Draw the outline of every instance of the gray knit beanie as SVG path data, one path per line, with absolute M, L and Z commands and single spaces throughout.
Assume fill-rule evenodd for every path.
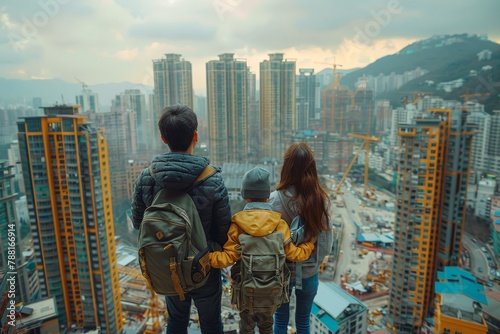
M 245 199 L 249 198 L 254 199 L 268 199 L 270 195 L 270 182 L 269 178 L 270 174 L 266 169 L 259 167 L 254 167 L 254 168 L 246 172 L 243 177 L 241 189 L 241 196 Z

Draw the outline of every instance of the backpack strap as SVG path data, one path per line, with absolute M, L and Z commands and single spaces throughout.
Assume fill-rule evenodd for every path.
M 281 203 L 290 219 L 290 221 L 294 219 L 293 218 L 297 215 L 293 215 L 290 210 L 289 206 L 290 200 L 286 203 L 285 202 L 282 195 L 281 191 L 278 190 L 278 196 L 280 199 Z
M 217 170 L 213 167 L 211 165 L 207 165 L 193 183 L 188 189 L 190 189 L 196 184 L 203 181 L 217 172 Z M 151 176 L 156 180 L 152 165 L 149 165 L 148 169 Z
M 204 180 L 216 173 L 217 170 L 213 167 L 211 165 L 207 165 L 201 173 L 196 179 L 193 183 L 194 184 L 195 184 Z

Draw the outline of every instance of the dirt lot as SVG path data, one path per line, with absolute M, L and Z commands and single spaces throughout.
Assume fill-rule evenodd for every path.
M 468 211 L 467 213 L 465 227 L 465 231 L 477 239 L 483 241 L 481 242 L 487 243 L 490 235 L 490 226 L 489 222 L 485 221 L 484 219 L 476 218 L 473 212 Z

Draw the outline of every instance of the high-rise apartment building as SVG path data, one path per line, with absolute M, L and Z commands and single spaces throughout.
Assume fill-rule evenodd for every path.
M 399 146 L 398 179 L 396 189 L 396 221 L 394 235 L 394 254 L 388 318 L 392 329 L 400 333 L 414 333 L 422 326 L 423 319 L 428 316 L 434 302 L 434 285 L 437 270 L 443 270 L 444 266 L 457 266 L 462 249 L 461 240 L 464 227 L 466 193 L 473 128 L 467 121 L 467 115 L 459 106 L 454 109 L 431 109 L 413 118 L 412 124 L 400 125 L 399 130 L 400 141 Z
M 500 196 L 492 196 L 491 201 L 491 232 L 492 230 L 491 236 L 493 243 L 493 250 L 496 257 L 500 256 Z
M 83 84 L 82 90 L 82 94 L 76 96 L 76 105 L 80 106 L 81 110 L 81 112 L 99 112 L 99 109 L 98 94 L 93 92 L 91 89 L 89 89 L 87 85 Z
M 111 195 L 110 171 L 105 131 L 94 128 L 85 115 L 78 115 L 78 106 L 56 106 L 44 108 L 45 116 L 27 117 L 18 122 L 18 138 L 32 234 L 37 263 L 36 267 L 40 282 L 42 298 L 55 297 L 60 324 L 68 328 L 74 326 L 78 328 L 100 326 L 102 333 L 120 333 L 122 329 L 122 318 Z
M 261 125 L 260 118 L 261 120 L 260 105 L 260 95 L 257 89 L 256 74 L 250 71 L 250 68 L 247 75 L 248 77 L 248 100 L 247 121 L 248 135 L 249 141 L 248 161 L 250 162 L 259 163 L 260 145 L 260 140 L 251 140 L 257 138 L 261 138 Z
M 148 149 L 153 140 L 153 133 L 149 130 L 151 118 L 154 118 L 149 113 L 146 107 L 146 96 L 138 89 L 126 89 L 123 93 L 116 95 L 114 100 L 112 102 L 112 106 L 111 111 L 133 112 L 136 116 L 136 121 L 137 143 L 139 149 Z
M 207 86 L 207 104 L 209 139 L 209 154 L 211 162 L 217 165 L 221 165 L 226 162 L 244 162 L 248 157 L 247 111 L 248 105 L 247 89 L 248 77 L 247 79 L 248 70 L 246 60 L 239 59 L 235 59 L 233 53 L 219 54 L 219 60 L 214 60 L 210 61 L 206 64 Z
M 166 54 L 164 59 L 153 60 L 155 110 L 153 114 L 154 120 L 153 124 L 156 124 L 164 108 L 176 104 L 186 105 L 193 110 L 194 100 L 192 78 L 192 67 L 191 62 L 181 59 L 181 54 Z M 158 130 L 157 135 L 154 139 L 154 149 L 160 151 L 164 149 L 164 145 L 161 140 L 160 135 Z
M 477 132 L 474 137 L 472 149 L 471 168 L 475 173 L 482 173 L 487 171 L 489 162 L 488 151 L 490 140 L 491 119 L 491 115 L 484 111 L 484 107 L 478 108 L 472 108 L 468 106 L 469 113 L 468 118 L 469 122 L 476 124 L 477 128 Z
M 261 136 L 261 158 L 281 160 L 287 145 L 293 133 L 297 129 L 296 106 L 296 61 L 284 59 L 284 54 L 280 53 L 269 54 L 269 60 L 265 60 L 260 63 L 260 83 L 261 127 L 262 131 Z
M 495 179 L 489 178 L 482 178 L 478 183 L 476 197 L 475 196 L 474 214 L 476 217 L 480 217 L 485 219 L 489 221 L 491 218 L 491 198 L 494 196 L 497 183 Z
M 389 100 L 377 100 L 376 102 L 374 120 L 374 126 L 375 132 L 383 132 L 387 131 L 391 129 L 392 121 L 392 108 Z
M 39 285 L 33 265 L 33 257 L 24 258 L 23 254 L 20 222 L 16 214 L 16 200 L 17 194 L 14 188 L 14 175 L 12 172 L 13 166 L 4 160 L 0 160 L 0 268 L 7 271 L 9 277 L 15 275 L 15 304 L 25 304 L 29 302 L 38 295 Z
M 399 127 L 402 124 L 409 124 L 414 117 L 417 112 L 416 107 L 412 104 L 407 104 L 404 108 L 400 107 L 392 111 L 391 124 L 391 134 L 390 138 L 391 146 L 395 148 L 399 147 L 399 141 L 400 139 L 398 135 Z
M 256 76 L 256 74 L 250 71 L 250 67 L 246 67 L 248 68 L 247 79 L 248 80 L 247 85 L 247 91 L 248 89 L 247 97 L 249 102 L 253 102 L 258 101 L 259 97 L 257 93 Z
M 491 122 L 488 151 L 489 160 L 488 167 L 489 172 L 496 174 L 497 178 L 500 178 L 500 145 L 497 144 L 500 143 L 500 110 L 493 110 L 491 117 Z
M 297 77 L 296 89 L 297 89 L 296 95 L 297 113 L 297 130 L 303 130 L 310 129 L 310 119 L 315 119 L 319 114 L 319 82 L 316 81 L 316 76 L 314 73 L 314 69 L 299 69 L 299 74 Z
M 119 108 L 113 111 L 104 113 L 88 113 L 88 119 L 94 127 L 105 130 L 107 143 L 112 194 L 114 204 L 116 204 L 130 201 L 127 192 L 126 176 L 125 167 L 127 165 L 128 159 L 138 151 L 137 138 L 136 113 L 130 110 L 123 110 Z

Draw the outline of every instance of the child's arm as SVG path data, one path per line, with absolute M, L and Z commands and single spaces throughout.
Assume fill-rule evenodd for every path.
M 300 262 L 305 260 L 309 258 L 313 249 L 314 249 L 314 244 L 315 240 L 310 240 L 306 242 L 296 245 L 291 241 L 291 233 L 288 224 L 283 220 L 281 220 L 277 227 L 277 231 L 284 233 L 284 240 L 286 244 L 284 249 L 287 260 L 295 262 Z
M 301 262 L 307 260 L 310 256 L 314 248 L 314 244 L 315 240 L 309 240 L 311 241 L 304 242 L 296 246 L 293 242 L 289 242 L 285 246 L 285 252 L 287 260 L 294 262 Z
M 237 225 L 233 223 L 230 227 L 228 233 L 228 239 L 224 246 L 224 251 L 216 251 L 209 254 L 211 266 L 215 268 L 224 268 L 229 266 L 233 264 L 240 258 L 241 254 L 240 246 L 238 237 L 240 232 Z

